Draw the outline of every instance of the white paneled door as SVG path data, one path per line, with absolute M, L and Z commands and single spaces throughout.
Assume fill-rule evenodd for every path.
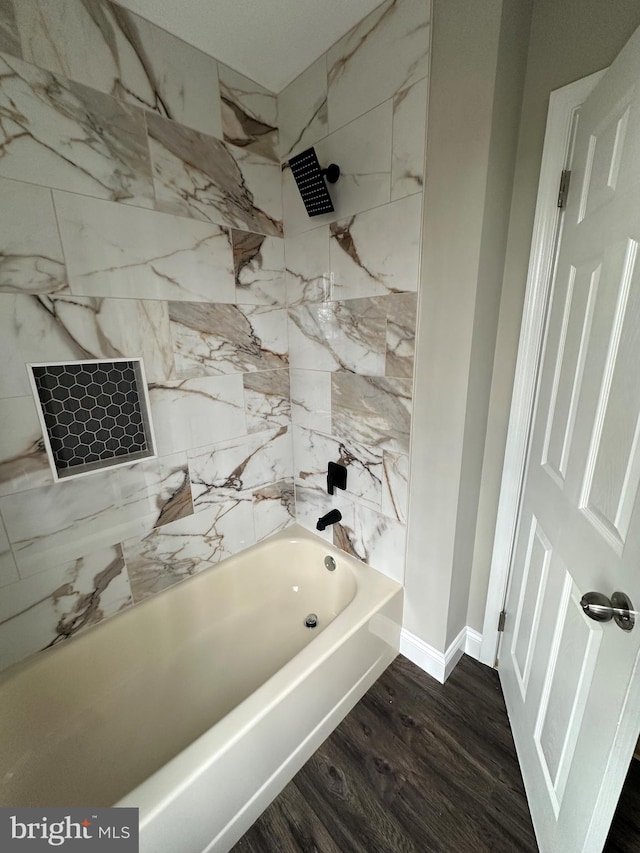
M 571 168 L 571 182 L 555 267 L 507 606 L 507 620 L 499 657 L 500 674 L 540 848 L 543 853 L 601 852 L 640 724 L 638 655 L 640 647 L 640 616 L 632 631 L 623 631 L 614 621 L 598 622 L 586 617 L 579 602 L 583 594 L 596 590 L 608 596 L 620 589 L 640 608 L 640 257 L 640 34 L 638 30 L 580 109 Z

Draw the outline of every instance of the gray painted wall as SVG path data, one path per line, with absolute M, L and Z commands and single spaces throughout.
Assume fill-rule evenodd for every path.
M 609 65 L 640 23 L 640 3 L 636 0 L 534 0 L 508 239 L 488 419 L 487 441 L 485 445 L 467 617 L 467 625 L 482 630 L 510 404 L 518 342 L 547 112 L 550 92 Z
M 464 0 L 435 0 L 425 200 L 423 267 L 420 302 L 412 450 L 411 489 L 406 576 L 405 627 L 422 641 L 442 651 L 466 623 L 471 557 L 499 303 L 517 139 L 517 130 L 524 75 L 530 4 L 521 0 L 489 0 L 480 4 Z

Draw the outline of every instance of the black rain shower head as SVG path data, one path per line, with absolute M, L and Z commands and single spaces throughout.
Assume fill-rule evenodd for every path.
M 335 183 L 340 175 L 340 168 L 335 164 L 331 164 L 325 170 L 321 168 L 314 148 L 309 148 L 288 161 L 290 167 L 299 190 L 307 212 L 310 217 L 334 211 L 333 205 L 324 178 L 331 183 Z

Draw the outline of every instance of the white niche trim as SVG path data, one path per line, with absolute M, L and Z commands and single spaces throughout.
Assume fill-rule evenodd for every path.
M 27 364 L 27 368 L 42 430 L 45 448 L 55 481 L 67 480 L 100 471 L 137 463 L 157 456 L 144 366 L 141 358 L 121 358 Z

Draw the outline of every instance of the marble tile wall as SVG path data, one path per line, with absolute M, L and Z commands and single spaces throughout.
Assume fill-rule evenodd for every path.
M 430 0 L 387 0 L 276 97 L 252 81 L 108 0 L 0 0 L 0 358 L 0 668 L 56 643 L 192 575 L 291 523 L 294 518 L 314 530 L 318 516 L 339 505 L 344 522 L 322 534 L 394 578 L 402 579 L 405 532 L 427 95 Z M 25 367 L 27 362 L 140 356 L 144 358 L 159 458 L 56 485 L 52 482 Z M 334 189 L 335 214 L 309 220 L 283 161 L 313 143 L 322 161 L 336 160 L 343 173 Z M 329 499 L 324 484 L 329 458 L 349 467 L 348 491 Z
M 413 363 L 419 279 L 429 60 L 430 0 L 386 0 L 278 95 L 280 154 L 283 164 L 283 205 L 296 508 L 297 521 L 314 531 L 317 518 L 335 506 L 342 511 L 342 522 L 320 534 L 399 581 L 403 579 L 412 409 Z M 323 167 L 334 161 L 341 166 L 341 179 L 330 189 L 336 212 L 309 218 L 285 161 L 313 144 Z M 330 459 L 348 467 L 347 490 L 330 497 L 326 491 L 326 468 Z
M 276 96 L 241 75 L 108 0 L 0 0 L 0 359 L 0 668 L 59 642 L 213 564 L 292 522 L 294 495 L 286 288 Z M 25 366 L 28 362 L 140 356 L 144 358 L 159 458 L 55 485 L 52 481 Z

